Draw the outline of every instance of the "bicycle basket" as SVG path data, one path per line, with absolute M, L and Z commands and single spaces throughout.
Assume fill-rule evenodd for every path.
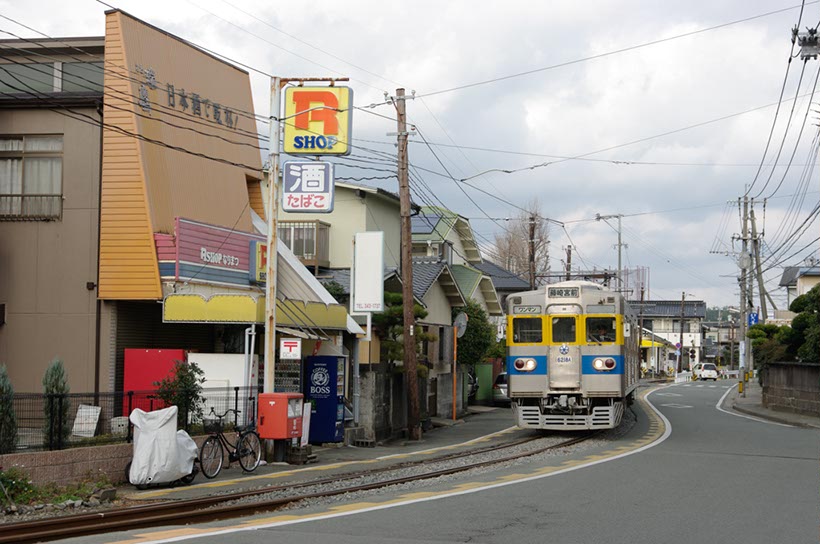
M 203 422 L 204 433 L 213 433 L 222 432 L 224 427 L 223 422 L 218 419 L 204 419 Z

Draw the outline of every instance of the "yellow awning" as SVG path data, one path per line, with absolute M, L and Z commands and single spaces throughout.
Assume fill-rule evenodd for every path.
M 165 297 L 163 303 L 163 323 L 223 323 L 238 324 L 265 323 L 265 296 L 256 298 L 250 295 L 213 295 L 207 298 L 198 294 L 172 294 Z M 300 328 L 315 328 L 347 330 L 347 311 L 344 306 L 336 304 L 326 304 L 319 302 L 306 302 L 294 300 L 277 300 L 276 325 Z

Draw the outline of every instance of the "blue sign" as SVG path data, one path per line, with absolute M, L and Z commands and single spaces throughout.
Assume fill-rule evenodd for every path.
M 751 326 L 759 323 L 759 314 L 756 312 L 750 312 L 748 316 L 748 325 Z

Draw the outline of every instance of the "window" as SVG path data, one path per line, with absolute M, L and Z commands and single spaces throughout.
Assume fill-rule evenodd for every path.
M 616 342 L 616 319 L 613 317 L 586 317 L 586 332 L 587 342 Z
M 49 93 L 54 92 L 54 63 L 48 63 L 44 64 L 3 64 L 0 67 L 0 92 L 12 94 Z
M 71 63 L 62 63 L 62 92 L 103 92 L 103 80 L 104 70 L 102 62 L 96 63 L 73 62 Z
M 49 136 L 32 136 L 0 137 L 0 219 L 57 219 L 61 217 L 62 205 L 62 136 L 57 135 Z
M 542 342 L 542 322 L 541 318 L 513 318 L 513 342 L 518 343 L 538 343 Z
M 576 321 L 574 317 L 552 317 L 552 341 L 556 343 L 572 343 L 576 342 Z

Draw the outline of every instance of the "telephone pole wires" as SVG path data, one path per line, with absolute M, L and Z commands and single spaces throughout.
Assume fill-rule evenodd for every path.
M 394 98 L 397 114 L 398 168 L 401 227 L 401 267 L 403 310 L 403 360 L 407 382 L 408 404 L 407 424 L 409 439 L 417 440 L 421 439 L 417 373 L 416 349 L 414 335 L 415 329 L 412 260 L 412 240 L 410 210 L 411 212 L 411 201 L 408 177 L 408 163 L 407 146 L 408 136 L 406 122 L 406 103 L 405 90 L 399 87 Z M 457 379 L 454 373 L 453 380 Z

